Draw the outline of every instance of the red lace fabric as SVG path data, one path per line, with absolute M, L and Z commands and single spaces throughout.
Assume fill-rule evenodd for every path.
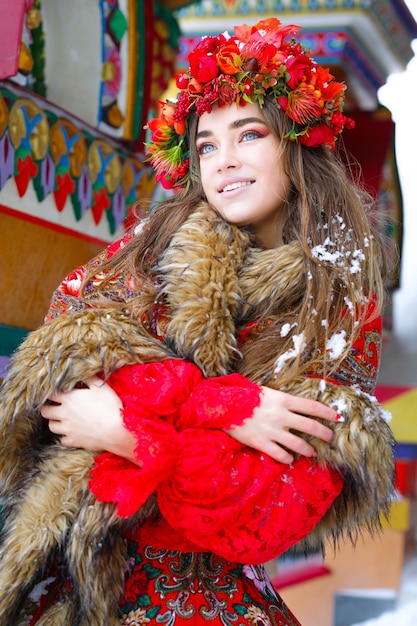
M 342 480 L 336 472 L 326 468 L 322 469 L 308 458 L 301 457 L 290 466 L 277 463 L 251 449 L 240 445 L 225 433 L 212 431 L 207 435 L 207 431 L 189 429 L 180 436 L 181 446 L 175 472 L 157 488 L 158 502 L 163 516 L 172 527 L 180 529 L 184 536 L 202 549 L 209 550 L 238 562 L 258 564 L 272 559 L 306 536 L 324 514 L 342 489 Z
M 290 466 L 278 463 L 233 439 L 221 429 L 242 423 L 245 418 L 250 416 L 260 400 L 260 388 L 238 374 L 204 380 L 194 364 L 173 360 L 163 362 L 123 367 L 108 380 L 124 403 L 124 421 L 127 428 L 137 436 L 138 444 L 135 450 L 138 466 L 107 452 L 99 455 L 93 468 L 90 488 L 99 500 L 117 502 L 119 515 L 129 515 L 135 512 L 155 490 L 164 521 L 146 526 L 140 532 L 144 540 L 148 531 L 154 546 L 191 551 L 212 551 L 228 559 L 243 563 L 262 563 L 273 558 L 307 535 L 326 511 L 342 488 L 342 480 L 335 470 L 321 468 L 310 459 L 300 458 Z M 201 406 L 210 408 L 205 414 Z
M 138 442 L 135 451 L 137 465 L 109 453 L 98 454 L 91 475 L 90 488 L 100 500 L 116 502 L 119 516 L 129 516 L 136 512 L 160 483 L 171 474 L 175 465 L 180 443 L 177 431 L 183 429 L 188 425 L 195 427 L 208 425 L 212 428 L 229 428 L 233 425 L 240 424 L 253 413 L 254 408 L 259 405 L 261 388 L 240 375 L 236 374 L 205 380 L 199 368 L 190 362 L 169 359 L 165 361 L 123 367 L 112 374 L 108 382 L 123 401 L 123 418 L 126 428 L 136 436 Z M 240 398 L 238 415 L 236 411 L 236 402 L 238 394 Z M 201 409 L 202 404 L 207 407 L 208 416 Z

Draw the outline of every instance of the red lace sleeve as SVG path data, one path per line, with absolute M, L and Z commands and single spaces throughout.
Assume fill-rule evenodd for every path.
M 179 430 L 192 427 L 230 429 L 234 426 L 241 425 L 245 419 L 251 416 L 255 408 L 261 403 L 261 387 L 253 383 L 247 378 L 239 374 L 231 374 L 203 380 L 192 390 L 187 400 L 182 404 L 179 417 L 176 423 Z
M 251 415 L 260 400 L 260 388 L 240 375 L 232 375 L 204 381 L 201 371 L 192 363 L 181 360 L 167 360 L 160 362 L 124 366 L 111 375 L 109 383 L 123 401 L 123 420 L 126 428 L 137 437 L 137 445 L 135 449 L 136 464 L 109 453 L 98 455 L 91 473 L 90 488 L 100 500 L 117 502 L 119 516 L 128 516 L 136 512 L 161 481 L 168 477 L 173 470 L 180 443 L 176 432 L 198 422 L 209 421 L 212 427 L 222 428 L 230 423 L 238 424 Z M 180 417 L 183 406 L 187 407 L 186 416 Z M 192 420 L 192 424 L 187 424 L 186 418 Z M 209 415 L 204 419 L 204 410 Z M 199 410 L 194 414 L 191 408 Z M 193 402 L 188 402 L 192 396 Z
M 221 431 L 200 429 L 188 429 L 180 434 L 175 471 L 158 486 L 157 493 L 160 510 L 169 524 L 202 549 L 214 552 L 228 559 L 248 563 L 262 563 L 275 557 L 306 536 L 322 517 L 342 489 L 342 479 L 336 471 L 326 467 L 322 468 L 309 458 L 301 457 L 291 465 L 280 464 L 270 458 L 240 444 Z
M 123 401 L 123 420 L 126 428 L 136 436 L 137 442 L 134 453 L 137 460 L 136 464 L 116 455 L 106 452 L 96 456 L 90 477 L 89 487 L 99 500 L 116 503 L 118 516 L 127 517 L 135 513 L 155 490 L 159 483 L 168 477 L 174 470 L 178 446 L 177 432 L 174 425 L 181 405 L 189 395 L 191 391 L 202 379 L 202 374 L 194 364 L 185 361 L 168 359 L 162 362 L 154 362 L 124 366 L 111 375 L 108 382 Z
M 268 457 L 237 442 L 219 428 L 186 427 L 184 419 L 180 417 L 181 408 L 195 391 L 208 394 L 212 402 L 208 412 L 223 424 L 225 420 L 225 407 L 232 406 L 232 397 L 235 392 L 235 407 L 240 408 L 239 397 L 246 385 L 243 377 L 219 377 L 213 386 L 205 386 L 199 370 L 193 364 L 178 360 L 168 360 L 163 362 L 123 367 L 113 374 L 109 382 L 123 400 L 124 423 L 137 437 L 138 444 L 135 450 L 137 465 L 108 453 L 98 455 L 91 475 L 90 488 L 99 500 L 117 502 L 118 515 L 127 516 L 135 513 L 152 492 L 156 491 L 160 510 L 169 525 L 202 550 L 211 550 L 227 558 L 245 562 L 259 563 L 274 557 L 305 536 L 323 515 L 341 490 L 342 480 L 336 471 L 321 467 L 309 459 L 301 458 L 290 466 L 277 463 Z M 252 392 L 252 407 L 259 403 L 259 388 L 248 381 L 247 388 Z M 238 410 L 234 409 L 232 420 L 244 419 Z M 184 430 L 178 431 L 178 420 Z M 201 414 L 197 421 L 205 421 Z

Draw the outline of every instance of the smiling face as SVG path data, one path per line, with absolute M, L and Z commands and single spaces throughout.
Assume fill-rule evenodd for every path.
M 268 126 L 259 106 L 253 102 L 244 106 L 231 105 L 213 109 L 211 113 L 205 113 L 199 118 L 196 143 L 200 166 L 201 181 L 207 200 L 227 222 L 239 226 L 248 226 L 264 246 L 274 247 L 282 243 L 282 227 L 287 215 L 287 200 L 289 195 L 290 181 L 284 170 L 280 142 L 277 136 Z

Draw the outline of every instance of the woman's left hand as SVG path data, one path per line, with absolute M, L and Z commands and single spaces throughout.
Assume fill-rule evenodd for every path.
M 134 450 L 136 443 L 135 437 L 127 430 L 123 424 L 122 413 L 123 405 L 121 400 L 114 390 L 99 377 L 94 376 L 84 381 L 85 385 L 67 392 L 58 392 L 48 398 L 53 404 L 44 404 L 41 410 L 42 416 L 48 420 L 51 432 L 60 436 L 62 445 L 69 447 L 85 448 L 94 451 L 109 451 L 134 461 Z
M 300 397 L 266 387 L 262 387 L 261 402 L 254 410 L 252 416 L 248 418 L 240 425 L 226 431 L 231 436 L 240 442 L 268 455 L 277 461 L 283 463 L 292 463 L 296 455 L 301 455 L 309 457 L 316 456 L 313 442 L 308 443 L 300 434 L 330 442 L 333 436 L 333 429 L 319 422 L 316 418 L 326 419 L 330 423 L 338 421 L 340 417 L 335 410 L 315 400 Z

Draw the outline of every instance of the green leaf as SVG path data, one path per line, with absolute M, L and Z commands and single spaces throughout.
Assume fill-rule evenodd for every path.
M 149 608 L 146 612 L 146 617 L 150 619 L 154 619 L 158 614 L 161 608 L 160 604 L 159 606 L 155 606 L 150 609 Z
M 137 605 L 143 608 L 145 608 L 152 605 L 151 599 L 149 595 L 147 594 L 142 594 L 138 597 L 137 601 Z
M 152 579 L 155 578 L 161 574 L 162 570 L 162 569 L 154 567 L 149 563 L 148 563 L 144 565 L 143 570 L 148 574 L 148 578 Z
M 233 604 L 233 607 L 238 614 L 242 616 L 246 615 L 247 613 L 247 606 L 238 604 Z

